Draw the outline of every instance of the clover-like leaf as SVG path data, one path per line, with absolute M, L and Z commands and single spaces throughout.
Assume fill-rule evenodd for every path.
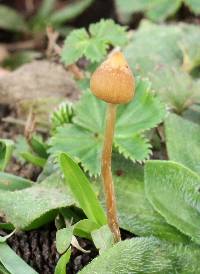
M 195 171 L 200 174 L 200 126 L 197 124 L 182 118 L 175 114 L 169 114 L 165 121 L 165 132 L 166 136 L 167 152 L 170 160 L 172 160 L 181 163 Z
M 77 61 L 81 57 L 85 57 L 92 62 L 98 62 L 102 60 L 105 56 L 110 45 L 115 46 L 121 46 L 127 43 L 128 40 L 126 32 L 126 28 L 116 24 L 112 19 L 105 20 L 103 18 L 100 22 L 90 25 L 88 33 L 84 28 L 72 31 L 66 39 L 65 42 L 61 57 L 62 61 L 67 65 L 71 64 Z
M 73 119 L 73 124 L 68 124 L 57 129 L 57 133 L 53 136 L 50 142 L 51 147 L 49 152 L 55 154 L 61 152 L 65 152 L 80 161 L 85 171 L 89 171 L 90 175 L 96 175 L 100 174 L 101 151 L 103 143 L 106 111 L 106 104 L 95 97 L 89 92 L 85 92 L 75 107 L 75 115 Z M 148 140 L 143 137 L 143 132 L 148 129 L 154 127 L 161 122 L 165 115 L 165 106 L 153 95 L 148 81 L 139 79 L 138 78 L 135 98 L 128 104 L 119 106 L 118 110 L 116 126 L 116 131 L 114 139 L 114 146 L 127 158 L 129 158 L 133 161 L 142 161 L 148 158 L 150 151 L 150 145 Z
M 199 231 L 200 221 L 200 197 L 199 193 L 200 185 L 200 176 L 196 173 L 187 168 L 180 164 L 174 162 L 154 160 L 155 161 L 148 161 L 145 166 L 145 189 L 146 195 L 148 199 L 155 209 L 166 219 L 167 223 L 172 225 L 178 229 L 183 233 L 191 237 L 193 241 L 199 244 L 200 242 L 200 235 Z
M 162 241 L 152 237 L 148 238 L 135 238 L 123 241 L 120 242 L 109 249 L 95 259 L 79 273 L 82 274 L 106 274 L 104 273 L 114 274 L 121 273 L 119 274 L 135 273 L 162 274 L 177 273 L 182 274 L 186 273 L 195 274 L 200 271 L 200 267 L 199 260 L 200 252 L 199 247 L 190 245 L 186 246 L 169 244 L 168 242 Z
M 103 40 L 107 42 L 108 44 L 121 46 L 125 45 L 128 41 L 128 39 L 125 30 L 126 32 L 126 27 L 122 27 L 122 26 L 116 24 L 113 20 L 109 19 L 110 20 L 101 20 L 100 22 L 91 24 L 89 28 L 89 31 L 92 36 L 97 37 L 101 40 Z

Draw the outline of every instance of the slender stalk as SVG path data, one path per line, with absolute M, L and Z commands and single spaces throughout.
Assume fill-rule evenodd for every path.
M 103 148 L 102 157 L 102 164 L 101 168 L 102 178 L 104 186 L 104 190 L 105 194 L 107 211 L 107 217 L 109 226 L 114 236 L 115 242 L 117 242 L 121 240 L 120 232 L 119 227 L 117 215 L 116 201 L 115 197 L 114 186 L 112 177 L 111 166 L 112 148 L 114 133 L 115 125 L 116 113 L 117 105 L 115 104 L 108 104 L 107 110 L 106 125 L 104 144 Z

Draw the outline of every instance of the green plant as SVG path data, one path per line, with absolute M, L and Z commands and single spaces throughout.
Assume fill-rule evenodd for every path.
M 102 61 L 104 57 L 105 57 L 110 46 L 124 46 L 128 41 L 128 39 L 126 31 L 126 27 L 122 27 L 118 25 L 112 20 L 107 20 L 101 19 L 99 23 L 90 24 L 88 32 L 83 28 L 76 30 L 72 31 L 66 39 L 64 45 L 61 56 L 61 60 L 67 65 L 74 63 L 82 57 L 84 57 L 93 63 Z
M 61 104 L 51 117 L 51 136 L 47 144 L 39 137 L 34 135 L 27 141 L 21 138 L 17 144 L 14 155 L 41 167 L 42 171 L 36 182 L 0 171 L 0 213 L 3 217 L 0 221 L 0 228 L 11 231 L 36 229 L 54 220 L 57 229 L 56 238 L 56 247 L 60 257 L 55 269 L 55 274 L 66 274 L 66 266 L 69 262 L 73 245 L 82 252 L 90 252 L 80 247 L 77 236 L 91 240 L 99 251 L 99 256 L 80 273 L 162 273 L 196 274 L 200 272 L 199 229 L 200 202 L 199 195 L 200 183 L 199 170 L 199 106 L 195 104 L 200 99 L 197 90 L 199 61 L 198 32 L 196 26 L 183 24 L 175 26 L 167 25 L 158 26 L 144 21 L 126 46 L 128 39 L 124 28 L 117 25 L 112 20 L 103 20 L 90 26 L 88 32 L 84 29 L 73 31 L 66 40 L 61 59 L 68 65 L 83 57 L 89 61 L 86 71 L 85 85 L 79 101 L 72 104 L 68 102 Z M 122 68 L 119 72 L 127 71 L 126 63 L 116 49 L 112 52 L 108 60 L 92 76 L 91 89 L 95 95 L 109 103 L 107 130 L 107 140 L 103 139 L 106 126 L 106 104 L 93 96 L 90 91 L 88 81 L 90 74 L 107 53 L 110 47 L 125 46 L 124 51 L 134 73 L 140 75 L 136 79 L 135 99 L 128 103 L 133 94 L 133 82 L 128 69 L 128 85 L 122 86 L 122 78 L 112 72 L 118 67 Z M 4 243 L 9 236 L 0 237 L 0 272 L 13 274 L 24 273 L 37 273 L 30 268 Z M 0 165 L 4 171 L 12 153 L 12 143 L 2 140 L 0 154 Z M 114 180 L 117 208 L 107 201 L 100 183 L 101 159 L 102 148 L 104 148 L 102 169 L 103 177 L 106 182 L 105 190 L 111 186 L 108 199 L 114 198 L 112 180 Z M 134 238 L 114 244 L 120 237 L 118 227 L 134 234 Z M 114 226 L 106 217 L 105 210 L 112 209 L 117 210 L 118 221 L 114 215 Z M 141 165 L 153 153 L 153 157 L 157 157 L 158 148 L 160 158 L 165 157 L 164 143 L 165 141 L 169 160 L 150 160 Z M 166 116 L 165 106 L 155 94 L 159 94 L 164 102 L 184 117 L 171 113 Z M 115 104 L 124 102 L 128 104 L 119 105 L 116 117 L 116 130 L 114 135 Z M 152 129 L 164 120 L 165 135 L 162 124 L 155 130 Z M 153 86 L 142 76 L 150 76 Z M 53 1 L 44 2 L 50 6 Z M 110 77 L 107 67 L 112 71 Z M 156 146 L 151 147 L 156 141 Z
M 14 148 L 14 144 L 12 140 L 4 139 L 0 139 L 0 171 L 4 171 L 4 170 L 9 162 L 11 158 L 13 149 Z
M 14 152 L 14 156 L 18 159 L 23 163 L 26 161 L 31 163 L 36 166 L 43 167 L 44 167 L 45 164 L 48 157 L 49 156 L 47 151 L 48 147 L 49 146 L 45 143 L 44 143 L 40 135 L 35 135 L 31 137 L 30 141 L 27 141 L 24 137 L 19 135 L 16 142 Z
M 194 25 L 181 24 L 175 25 L 156 25 L 147 21 L 143 21 L 124 51 L 126 57 L 135 75 L 142 75 L 149 78 L 152 83 L 152 87 L 164 102 L 172 109 L 181 114 L 186 109 L 188 109 L 191 105 L 199 102 L 199 85 L 198 76 L 194 77 L 191 73 L 196 69 L 198 69 L 200 58 L 199 51 L 199 47 L 196 42 L 200 34 L 198 27 Z M 151 38 L 153 34 L 154 39 Z
M 72 157 L 78 160 L 82 165 L 85 171 L 88 171 L 90 175 L 94 175 L 96 176 L 100 174 L 100 161 L 103 142 L 103 137 L 105 125 L 106 106 L 105 103 L 98 100 L 89 92 L 85 91 L 81 97 L 80 101 L 74 105 L 74 116 L 71 123 L 67 123 L 61 127 L 57 128 L 57 132 L 52 137 L 49 142 L 50 146 L 49 153 L 55 155 L 56 155 L 60 152 L 66 152 Z M 116 122 L 116 132 L 114 138 L 114 150 L 118 151 L 126 158 L 130 159 L 134 162 L 141 162 L 148 158 L 151 152 L 151 146 L 144 132 L 154 127 L 161 122 L 165 115 L 165 107 L 153 94 L 149 80 L 137 78 L 136 81 L 136 92 L 134 100 L 127 104 L 119 106 Z
M 44 32 L 47 26 L 49 25 L 55 28 L 59 28 L 62 27 L 62 24 L 71 20 L 76 17 L 80 14 L 92 4 L 93 0 L 82 0 L 69 4 L 65 7 L 60 10 L 53 11 L 56 3 L 56 0 L 43 0 L 36 14 L 27 21 L 26 22 L 22 15 L 15 10 L 9 7 L 2 4 L 0 6 L 0 27 L 3 29 L 15 32 L 29 33 L 33 33 Z
M 194 13 L 196 14 L 200 14 L 200 6 L 198 1 L 194 0 L 176 0 L 172 1 L 164 0 L 157 0 L 153 1 L 149 0 L 131 0 L 133 1 L 125 0 L 115 0 L 116 4 L 116 8 L 120 19 L 123 23 L 127 23 L 130 21 L 133 14 L 139 12 L 143 12 L 147 18 L 151 19 L 153 21 L 160 22 L 158 21 L 163 21 L 168 18 L 174 16 L 174 15 L 180 8 L 183 3 Z

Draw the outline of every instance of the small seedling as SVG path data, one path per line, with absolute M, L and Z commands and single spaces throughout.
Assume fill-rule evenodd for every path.
M 107 211 L 107 215 L 108 223 L 113 234 L 116 242 L 121 240 L 118 221 L 113 181 L 112 178 L 111 166 L 112 148 L 114 133 L 116 114 L 117 106 L 118 104 L 127 103 L 133 98 L 135 87 L 135 83 L 134 78 L 126 60 L 121 52 L 115 52 L 110 55 L 106 61 L 101 64 L 99 68 L 94 72 L 91 78 L 90 86 L 93 93 L 96 97 L 108 103 L 107 110 L 106 125 L 104 142 L 102 154 L 101 172 L 103 181 L 106 200 Z

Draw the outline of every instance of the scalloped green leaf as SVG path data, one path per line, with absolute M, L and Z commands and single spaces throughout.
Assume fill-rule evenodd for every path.
M 101 40 L 105 40 L 108 44 L 121 46 L 125 45 L 128 41 L 128 38 L 126 32 L 127 27 L 123 27 L 119 25 L 116 24 L 113 20 L 109 19 L 107 20 L 100 20 L 100 22 L 91 24 L 89 28 L 89 31 L 92 36 L 97 37 Z
M 75 115 L 73 119 L 73 124 L 68 124 L 57 129 L 57 133 L 50 139 L 50 153 L 56 154 L 60 152 L 66 152 L 72 157 L 77 159 L 82 165 L 85 171 L 89 171 L 90 175 L 96 175 L 100 174 L 101 151 L 102 149 L 104 135 L 106 108 L 106 104 L 87 91 L 82 96 L 80 100 L 75 107 Z M 149 82 L 146 80 L 138 79 L 135 98 L 129 104 L 123 105 L 119 105 L 117 112 L 116 130 L 114 140 L 114 146 L 127 158 L 129 158 L 133 161 L 142 161 L 148 158 L 150 151 L 150 146 L 147 139 L 143 137 L 143 132 L 148 129 L 154 127 L 161 122 L 165 115 L 165 106 L 152 94 Z
M 193 170 L 199 174 L 200 174 L 200 126 L 177 115 L 172 113 L 168 115 L 165 121 L 165 130 L 166 138 L 167 152 L 170 160 L 172 160 L 181 163 L 186 166 Z
M 8 191 L 0 190 L 0 211 L 5 217 L 6 221 L 12 223 L 16 228 L 21 229 L 29 229 L 36 228 L 43 224 L 47 222 L 56 216 L 58 209 L 64 207 L 74 205 L 75 201 L 69 193 L 60 175 L 56 174 L 53 174 L 39 184 L 36 184 L 30 187 L 20 190 L 12 191 Z
M 185 273 L 195 274 L 200 271 L 200 265 L 199 260 L 200 252 L 199 247 L 193 246 L 173 245 L 163 241 L 163 242 L 155 238 L 151 237 L 152 238 L 134 238 L 130 240 L 127 240 L 120 242 L 113 247 L 109 249 L 95 259 L 79 273 L 82 274 L 103 274 L 107 273 L 112 274 L 125 274 L 130 273 L 167 274 L 172 273 L 187 274 Z
M 148 161 L 145 166 L 145 187 L 146 195 L 148 199 L 153 206 L 166 220 L 170 224 L 174 226 L 182 232 L 187 235 L 191 237 L 196 243 L 200 244 L 200 197 L 199 193 L 200 187 L 200 177 L 195 173 L 189 169 L 177 163 L 168 161 L 162 161 L 157 160 L 153 161 Z
M 150 236 L 152 235 L 160 238 L 161 239 L 176 243 L 187 243 L 191 240 L 179 231 L 174 227 L 168 224 L 165 220 L 152 206 L 145 196 L 143 167 L 132 163 L 130 160 L 126 160 L 121 157 L 115 155 L 113 161 L 112 169 L 113 173 L 113 177 L 115 188 L 116 198 L 118 211 L 118 215 L 120 223 L 120 227 L 135 234 L 139 236 Z M 100 190 L 100 198 L 103 204 L 105 204 L 104 199 L 103 191 L 100 187 L 102 183 L 98 181 L 97 186 Z
M 128 40 L 126 32 L 126 28 L 116 24 L 113 20 L 109 19 L 105 20 L 106 19 L 102 19 L 97 23 L 91 24 L 89 28 L 89 33 L 83 28 L 76 30 L 72 31 L 66 39 L 63 50 L 61 56 L 61 60 L 67 65 L 71 64 L 77 61 L 80 57 L 84 57 L 92 62 L 100 62 L 106 55 L 108 49 L 110 45 L 115 46 L 121 46 L 127 43 Z
M 117 113 L 116 130 L 116 138 L 122 138 L 131 136 L 136 133 L 140 133 L 144 131 L 154 127 L 161 122 L 166 113 L 164 104 L 162 104 L 158 98 L 154 96 L 151 86 L 151 83 L 146 79 L 138 79 L 136 88 L 136 92 L 135 96 L 131 102 L 127 104 L 121 105 Z

